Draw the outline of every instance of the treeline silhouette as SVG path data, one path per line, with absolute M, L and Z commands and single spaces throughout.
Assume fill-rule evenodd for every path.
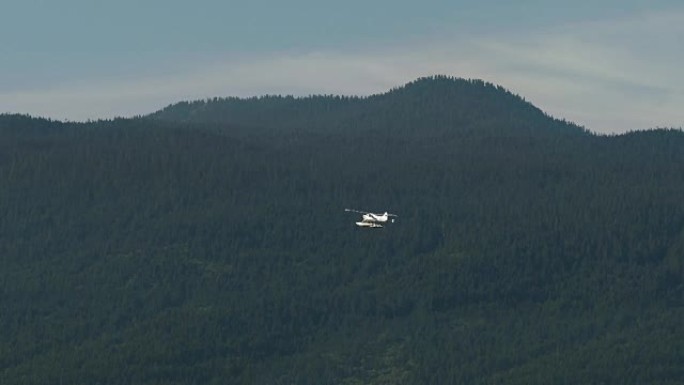
M 484 82 L 439 76 L 420 79 L 384 94 L 363 98 L 335 96 L 232 98 L 179 103 L 146 117 L 84 123 L 65 123 L 19 115 L 0 115 L 0 383 L 266 384 L 565 383 L 676 384 L 684 382 L 684 338 L 684 132 L 667 128 L 609 136 L 596 135 L 571 123 L 554 119 L 507 90 Z M 382 229 L 364 230 L 353 226 L 358 217 L 344 208 L 395 212 L 398 222 Z

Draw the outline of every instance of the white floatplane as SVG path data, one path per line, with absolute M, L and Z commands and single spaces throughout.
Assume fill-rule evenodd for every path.
M 361 221 L 355 222 L 357 226 L 361 227 L 372 228 L 382 228 L 385 224 L 390 223 L 394 223 L 395 219 L 394 219 L 397 215 L 386 212 L 382 214 L 377 214 L 365 211 L 356 210 L 352 209 L 344 209 L 348 212 L 353 212 L 362 214 L 362 218 Z

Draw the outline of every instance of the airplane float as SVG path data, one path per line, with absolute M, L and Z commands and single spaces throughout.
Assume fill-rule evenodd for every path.
M 394 223 L 395 219 L 394 219 L 397 215 L 386 212 L 382 214 L 377 214 L 369 212 L 351 209 L 344 209 L 348 212 L 353 212 L 362 214 L 362 217 L 361 221 L 355 222 L 357 226 L 361 227 L 370 228 L 382 228 L 387 222 Z

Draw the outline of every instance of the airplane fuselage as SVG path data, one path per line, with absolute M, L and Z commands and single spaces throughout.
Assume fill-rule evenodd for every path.
M 376 222 L 383 223 L 387 222 L 388 218 L 388 213 L 380 214 L 367 213 L 362 215 L 363 221 L 364 222 Z

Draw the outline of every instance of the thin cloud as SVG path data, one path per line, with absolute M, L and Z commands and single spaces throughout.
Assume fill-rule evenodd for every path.
M 483 39 L 478 43 L 479 51 L 477 55 L 490 63 L 493 78 L 500 79 L 507 86 L 517 90 L 541 107 L 554 115 L 578 122 L 595 131 L 614 132 L 661 126 L 681 126 L 684 118 L 679 107 L 684 101 L 683 81 L 679 64 L 684 58 L 676 43 L 684 37 L 684 26 L 679 22 L 684 16 L 684 10 L 667 11 L 636 15 L 618 20 L 575 24 L 501 40 Z
M 7 111 L 28 113 L 60 119 L 81 120 L 145 114 L 175 102 L 218 96 L 253 96 L 267 94 L 290 94 L 294 95 L 329 94 L 364 95 L 380 93 L 424 75 L 445 74 L 468 78 L 479 78 L 499 84 L 524 97 L 553 116 L 570 120 L 599 132 L 620 132 L 632 129 L 683 125 L 684 117 L 680 111 L 684 101 L 684 83 L 679 65 L 684 58 L 677 45 L 684 37 L 684 26 L 676 21 L 684 19 L 684 10 L 644 14 L 622 19 L 560 26 L 551 29 L 512 33 L 503 38 L 461 35 L 447 39 L 369 51 L 346 52 L 324 51 L 295 54 L 285 53 L 234 60 L 228 59 L 198 66 L 194 70 L 156 78 L 147 78 L 124 81 L 102 81 L 37 91 L 0 94 L 0 103 Z

